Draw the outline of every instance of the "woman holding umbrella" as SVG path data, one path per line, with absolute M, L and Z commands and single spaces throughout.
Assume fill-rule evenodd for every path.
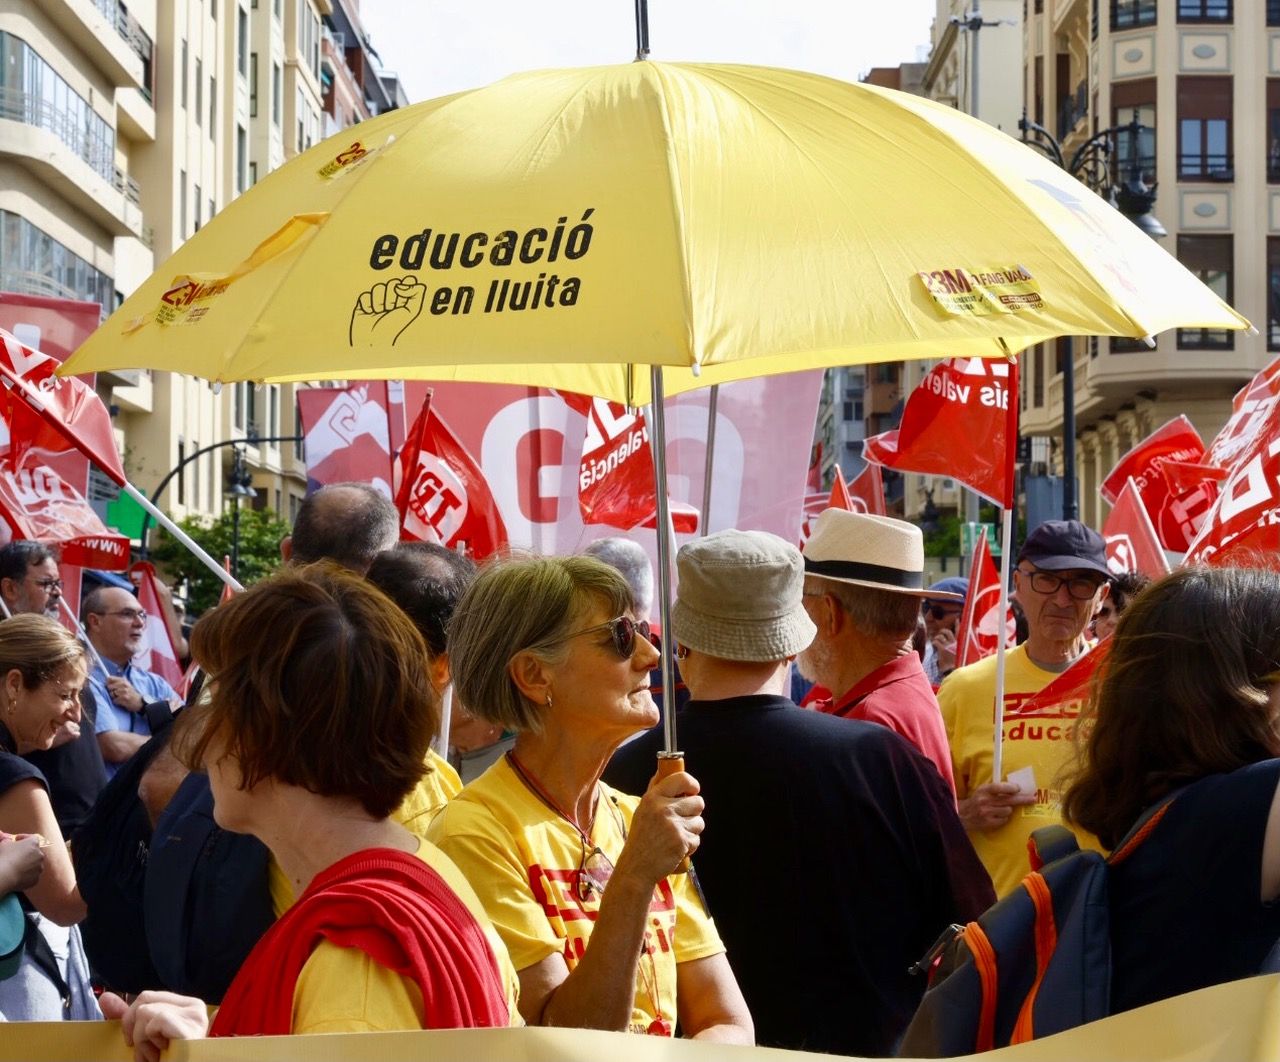
M 456 693 L 471 713 L 518 733 L 514 749 L 448 804 L 428 834 L 467 874 L 507 946 L 520 978 L 520 1010 L 528 1023 L 673 1035 L 677 1022 L 686 1037 L 751 1044 L 753 1025 L 720 941 L 689 876 L 675 871 L 698 846 L 703 805 L 695 779 L 682 772 L 654 781 L 641 800 L 616 792 L 598 780 L 612 753 L 626 738 L 657 723 L 658 714 L 649 692 L 649 674 L 659 656 L 648 640 L 648 624 L 634 620 L 631 590 L 618 572 L 591 557 L 530 557 L 497 562 L 481 572 L 457 607 L 448 637 Z

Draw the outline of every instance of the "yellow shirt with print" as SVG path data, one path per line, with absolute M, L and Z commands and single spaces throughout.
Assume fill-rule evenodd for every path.
M 584 954 L 600 907 L 600 896 L 594 889 L 582 897 L 575 885 L 584 856 L 582 839 L 575 828 L 536 797 L 515 773 L 504 756 L 468 786 L 433 821 L 428 837 L 450 856 L 474 886 L 519 971 L 561 953 L 571 971 Z M 687 875 L 672 875 L 655 886 L 639 963 L 630 1031 L 644 1033 L 658 1017 L 674 1028 L 676 1020 L 676 964 L 723 953 L 724 948 Z M 601 798 L 589 839 L 616 865 L 639 800 L 600 784 Z
M 1061 823 L 1061 787 L 1064 774 L 1074 760 L 1074 736 L 1079 704 L 1057 706 L 1042 713 L 1028 714 L 1021 707 L 1059 675 L 1032 663 L 1023 644 L 1007 653 L 1004 702 L 1003 775 L 1029 767 L 1034 772 L 1036 803 L 1015 807 L 1009 823 L 994 830 L 969 833 L 976 852 L 991 876 L 997 895 L 1002 897 L 1016 888 L 1030 870 L 1027 842 L 1035 828 Z M 958 799 L 966 799 L 977 787 L 992 781 L 996 658 L 995 654 L 951 673 L 939 688 L 938 699 L 950 745 Z M 1102 850 L 1098 842 L 1090 833 L 1074 829 L 1081 846 Z

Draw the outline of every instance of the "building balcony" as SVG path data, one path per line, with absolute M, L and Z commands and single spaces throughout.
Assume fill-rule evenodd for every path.
M 144 227 L 138 184 L 114 166 L 114 151 L 103 150 L 104 145 L 85 142 L 84 130 L 78 127 L 67 113 L 59 111 L 46 101 L 12 88 L 0 87 L 0 155 L 8 155 L 32 172 L 35 177 L 114 237 L 142 237 Z
M 148 73 L 152 57 L 153 43 L 137 22 L 117 0 L 42 0 L 40 6 L 45 13 L 116 87 L 135 88 L 150 93 Z

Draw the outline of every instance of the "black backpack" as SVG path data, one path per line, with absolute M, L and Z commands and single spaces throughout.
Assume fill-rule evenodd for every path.
M 1109 857 L 1079 848 L 1074 834 L 1060 825 L 1035 830 L 1029 843 L 1036 868 L 1014 891 L 996 903 L 975 922 L 949 928 L 913 971 L 929 973 L 929 986 L 897 1050 L 900 1057 L 935 1058 L 974 1054 L 1051 1035 L 1109 1016 L 1111 1012 L 1111 960 L 1110 915 L 1107 882 L 1109 868 L 1125 860 L 1149 836 L 1177 793 L 1147 810 Z
M 94 976 L 114 991 L 133 993 L 160 986 L 160 979 L 145 945 L 143 892 L 152 832 L 150 820 L 137 792 L 143 773 L 167 742 L 167 727 L 163 727 L 119 769 L 99 795 L 91 811 L 73 837 L 71 850 L 78 887 L 87 907 L 87 915 L 80 925 L 84 944 Z
M 151 958 L 159 975 L 159 986 L 213 1003 L 220 1001 L 245 958 L 274 919 L 268 881 L 269 850 L 255 837 L 223 830 L 214 822 L 212 794 L 206 773 L 192 773 L 184 780 L 157 823 L 145 872 L 145 932 Z

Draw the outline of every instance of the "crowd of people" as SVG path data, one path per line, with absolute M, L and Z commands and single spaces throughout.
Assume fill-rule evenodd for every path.
M 0 892 L 19 894 L 26 922 L 21 963 L 0 985 L 4 1020 L 117 1019 L 139 1059 L 157 1060 L 173 1040 L 222 1035 L 554 1025 L 868 1056 L 891 1056 L 927 985 L 911 968 L 946 927 L 976 919 L 1028 873 L 1027 838 L 1041 825 L 1065 823 L 1084 845 L 1108 851 L 1154 803 L 1171 802 L 1145 844 L 1112 875 L 1115 1011 L 1267 969 L 1280 931 L 1280 577 L 1268 570 L 1190 567 L 1152 583 L 1111 576 L 1100 535 L 1074 520 L 1035 527 L 1018 551 L 1013 587 L 1026 635 L 1005 657 L 1001 777 L 994 776 L 996 657 L 955 667 L 963 579 L 926 585 L 922 535 L 907 522 L 830 508 L 817 519 L 803 552 L 767 532 L 726 530 L 681 548 L 670 631 L 651 628 L 652 573 L 636 544 L 616 538 L 571 557 L 503 556 L 479 566 L 439 546 L 399 542 L 395 508 L 372 487 L 343 483 L 312 494 L 282 547 L 283 568 L 202 616 L 181 646 L 201 669 L 200 689 L 186 698 L 134 661 L 148 620 L 131 591 L 109 586 L 84 596 L 81 641 L 62 626 L 57 556 L 33 542 L 0 551 L 0 765 Z M 176 809 L 205 801 L 217 827 L 260 851 L 261 872 L 240 883 L 250 939 L 224 942 L 226 973 L 189 982 L 144 963 L 156 984 L 113 983 L 86 927 L 115 917 L 82 897 L 75 862 L 107 801 L 131 800 L 158 836 Z M 1101 638 L 1106 649 L 1084 702 L 1036 697 Z M 674 711 L 687 769 L 669 769 L 661 758 L 660 714 Z M 230 867 L 232 847 L 208 844 L 181 887 Z M 678 658 L 679 688 L 656 690 L 659 634 Z M 147 909 L 188 902 L 147 878 Z M 144 935 L 131 943 L 144 957 L 159 946 Z M 809 684 L 800 707 L 793 670 Z

